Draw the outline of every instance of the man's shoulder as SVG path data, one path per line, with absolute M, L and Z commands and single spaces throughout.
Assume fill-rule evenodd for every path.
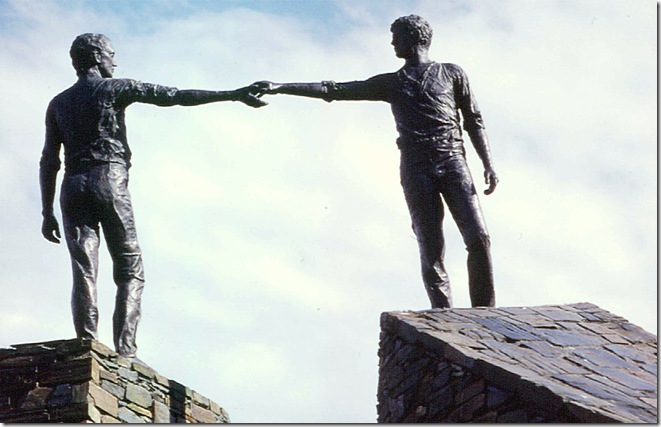
M 458 65 L 454 63 L 441 63 L 440 65 L 442 69 L 443 69 L 447 72 L 458 74 L 465 74 L 464 70 Z
M 399 71 L 395 71 L 397 72 L 389 72 L 375 75 L 369 78 L 368 81 L 386 81 L 394 79 L 396 79 L 397 75 Z
M 386 88 L 392 86 L 397 80 L 397 72 L 392 72 L 390 73 L 386 73 L 374 75 L 364 80 L 346 81 L 337 84 L 339 88 L 341 86 L 345 90 L 350 88 L 354 90 L 363 89 L 382 88 Z
M 69 89 L 75 91 L 79 90 L 82 91 L 87 91 L 91 90 L 97 93 L 100 91 L 115 91 L 134 86 L 140 82 L 136 80 L 128 78 L 106 78 L 98 76 L 82 77 L 75 85 Z
M 128 78 L 105 78 L 94 82 L 95 88 L 95 97 L 106 98 L 112 99 L 114 101 L 123 102 L 127 99 L 132 98 L 137 94 L 143 93 L 146 91 L 145 84 L 139 80 Z
M 109 89 L 123 89 L 133 87 L 137 85 L 141 84 L 141 82 L 137 80 L 129 78 L 106 78 L 101 80 L 101 84 Z
M 150 83 L 135 79 L 127 78 L 112 78 L 107 80 L 108 90 L 118 94 L 122 93 L 132 97 L 141 98 L 149 94 L 149 96 L 166 94 L 170 95 L 179 89 L 175 87 L 166 86 L 154 83 Z
M 77 82 L 53 98 L 53 101 L 66 99 L 72 96 L 78 92 L 88 90 L 92 88 L 93 90 L 121 88 L 135 85 L 141 83 L 137 80 L 128 78 L 102 78 L 96 77 L 94 78 L 82 78 Z
M 72 97 L 75 91 L 75 85 L 73 85 L 68 88 L 64 90 L 52 98 L 49 104 L 49 108 L 53 108 L 59 106 L 57 105 L 65 104 L 69 103 L 70 98 Z

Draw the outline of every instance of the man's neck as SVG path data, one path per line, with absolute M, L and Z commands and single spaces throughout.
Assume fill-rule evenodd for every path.
M 417 68 L 421 66 L 425 66 L 432 62 L 428 56 L 428 49 L 424 48 L 425 47 L 416 46 L 413 51 L 410 57 L 406 58 L 405 67 L 415 67 Z
M 79 75 L 79 78 L 103 78 L 97 66 L 95 66 L 90 68 L 86 71 Z

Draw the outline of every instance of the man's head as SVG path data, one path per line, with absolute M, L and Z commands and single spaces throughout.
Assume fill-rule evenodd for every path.
M 406 58 L 409 53 L 413 48 L 418 47 L 426 49 L 430 47 L 433 32 L 428 22 L 420 16 L 414 15 L 410 15 L 396 19 L 391 26 L 391 31 L 393 35 L 393 41 L 392 43 L 395 48 L 396 54 L 399 57 Z
M 72 64 L 78 75 L 84 74 L 88 70 L 93 67 L 98 65 L 99 71 L 103 77 L 112 77 L 115 65 L 114 60 L 114 51 L 108 38 L 102 34 L 85 33 L 78 36 L 73 42 L 70 51 L 70 55 L 72 60 Z

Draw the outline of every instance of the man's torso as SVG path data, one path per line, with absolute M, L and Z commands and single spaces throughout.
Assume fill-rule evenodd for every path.
M 466 75 L 459 66 L 452 64 L 431 62 L 425 69 L 415 74 L 412 69 L 405 67 L 394 73 L 381 74 L 364 81 L 330 84 L 327 100 L 339 99 L 352 100 L 378 100 L 390 103 L 399 134 L 398 145 L 403 150 L 415 150 L 431 144 L 440 149 L 463 153 L 463 142 L 460 109 L 464 117 L 464 128 L 483 127 L 481 115 L 469 87 Z
M 54 98 L 49 107 L 49 116 L 53 122 L 46 125 L 56 127 L 60 142 L 64 147 L 65 164 L 68 171 L 73 171 L 101 163 L 117 163 L 130 167 L 131 153 L 127 139 L 125 120 L 125 108 L 133 102 L 144 102 L 162 105 L 171 105 L 170 99 L 177 89 L 149 84 L 129 79 L 113 79 L 94 76 L 83 76 L 71 87 Z

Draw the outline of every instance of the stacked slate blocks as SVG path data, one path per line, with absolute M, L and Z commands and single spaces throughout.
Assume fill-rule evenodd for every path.
M 142 362 L 127 359 L 120 356 L 101 343 L 90 340 L 74 339 L 31 344 L 14 345 L 10 348 L 0 350 L 0 423 L 26 422 L 31 423 L 53 422 L 72 423 L 86 422 L 103 423 L 229 423 L 229 416 L 220 406 L 182 384 L 164 377 Z
M 574 422 L 593 423 L 657 423 L 657 337 L 637 326 L 592 304 L 578 303 L 573 305 L 504 308 L 437 309 L 417 312 L 391 312 L 382 314 L 379 356 L 378 422 L 421 422 L 534 423 L 541 422 L 564 423 Z

